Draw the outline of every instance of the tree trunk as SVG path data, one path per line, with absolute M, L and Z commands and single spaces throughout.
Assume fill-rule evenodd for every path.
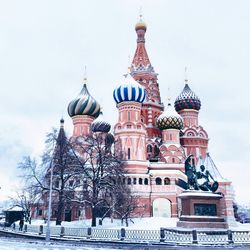
M 95 206 L 92 206 L 92 211 L 91 209 L 92 215 L 92 222 L 91 226 L 94 227 L 96 227 L 96 210 Z
M 64 205 L 63 204 L 63 194 L 61 193 L 59 193 L 59 199 L 57 209 L 56 221 L 56 225 L 61 225 L 62 219 L 62 214 Z

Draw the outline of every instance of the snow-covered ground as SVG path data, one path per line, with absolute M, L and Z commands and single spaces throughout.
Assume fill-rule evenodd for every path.
M 134 218 L 136 219 L 129 220 L 129 224 L 128 228 L 131 229 L 154 230 L 158 230 L 162 227 L 167 228 L 176 228 L 176 224 L 178 220 L 177 218 L 152 217 L 148 218 Z M 110 218 L 105 218 L 103 221 L 103 226 L 97 225 L 97 227 L 102 228 L 108 228 L 113 229 L 118 228 L 125 227 L 125 225 L 126 224 L 122 225 L 120 220 L 115 219 L 114 218 L 113 223 Z M 69 227 L 81 228 L 86 227 L 90 227 L 91 225 L 91 220 L 77 220 L 79 221 L 66 222 L 62 222 L 62 226 Z M 239 230 L 250 231 L 250 223 L 242 224 L 238 222 L 236 222 L 236 226 L 230 228 L 230 229 L 235 230 Z M 44 225 L 44 221 L 42 220 L 33 220 L 32 223 L 34 225 Z M 55 221 L 51 221 L 51 226 L 55 226 Z M 98 225 L 98 221 L 97 219 L 97 223 Z

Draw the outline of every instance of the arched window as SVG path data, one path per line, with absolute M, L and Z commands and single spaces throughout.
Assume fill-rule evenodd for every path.
M 133 179 L 133 184 L 136 185 L 136 178 Z
M 144 185 L 148 185 L 148 179 L 146 177 L 144 180 Z
M 151 145 L 147 145 L 147 152 L 149 153 L 153 152 L 151 151 L 153 150 Z
M 139 178 L 139 185 L 142 185 L 143 183 L 143 182 L 142 178 Z
M 130 148 L 128 148 L 128 160 L 130 160 L 131 154 L 130 156 L 131 151 L 130 153 Z
M 175 158 L 172 158 L 172 163 L 175 163 Z
M 162 185 L 162 179 L 159 177 L 158 177 L 155 179 L 156 185 Z
M 166 177 L 165 179 L 164 177 L 164 185 L 170 185 L 170 179 Z
M 131 178 L 128 178 L 127 180 L 127 184 L 130 185 L 131 185 Z

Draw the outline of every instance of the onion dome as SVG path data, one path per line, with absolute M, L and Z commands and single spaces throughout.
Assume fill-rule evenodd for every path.
M 145 22 L 141 20 L 140 21 L 136 23 L 135 28 L 136 31 L 141 29 L 145 31 L 147 30 L 147 26 Z
M 131 101 L 132 102 L 137 102 L 142 103 L 144 100 L 146 96 L 146 92 L 145 88 L 136 82 L 129 73 L 125 75 L 125 79 L 124 83 L 117 87 L 113 92 L 113 97 L 117 104 L 123 102 Z
M 78 96 L 73 100 L 69 103 L 68 108 L 68 113 L 70 117 L 73 117 L 79 115 L 86 115 L 91 116 L 97 118 L 100 112 L 100 106 L 98 102 L 91 96 L 87 88 L 87 86 L 88 85 L 84 84 L 82 89 Z
M 110 131 L 111 125 L 103 119 L 103 114 L 101 111 L 100 114 L 92 123 L 91 126 L 91 130 L 94 132 L 99 132 L 108 133 Z
M 187 83 L 186 83 L 184 88 L 180 95 L 176 98 L 175 104 L 175 108 L 177 112 L 184 109 L 193 109 L 198 111 L 200 109 L 201 105 L 201 103 L 199 97 L 192 91 Z
M 143 21 L 142 14 L 140 14 L 139 21 L 136 23 L 135 28 L 136 31 L 141 29 L 145 31 L 146 31 L 147 27 L 146 23 Z
M 171 129 L 176 129 L 181 130 L 183 127 L 183 120 L 181 116 L 177 113 L 171 105 L 169 102 L 167 109 L 166 110 L 166 111 L 159 116 L 156 121 L 157 126 L 160 130 Z

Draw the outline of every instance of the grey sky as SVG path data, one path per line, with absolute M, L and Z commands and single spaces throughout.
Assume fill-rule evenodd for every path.
M 0 133 L 0 168 L 1 172 L 0 183 L 0 199 L 4 198 L 14 186 L 18 186 L 16 166 L 22 155 L 30 154 L 36 156 L 42 152 L 45 135 L 52 127 L 58 127 L 60 118 L 64 116 L 66 129 L 70 135 L 72 131 L 72 123 L 67 114 L 67 104 L 81 91 L 84 68 L 87 64 L 88 86 L 91 93 L 102 105 L 105 117 L 114 124 L 118 115 L 112 96 L 112 91 L 117 84 L 121 83 L 129 62 L 128 56 L 133 57 L 136 46 L 136 34 L 133 27 L 138 19 L 140 6 L 142 6 L 144 19 L 147 23 L 146 46 L 151 62 L 158 73 L 162 100 L 166 104 L 169 87 L 173 102 L 183 88 L 184 68 L 188 66 L 188 76 L 191 81 L 190 86 L 201 99 L 200 123 L 206 130 L 210 136 L 209 150 L 212 157 L 223 176 L 233 181 L 237 201 L 250 203 L 249 187 L 250 173 L 249 168 L 250 142 L 246 132 L 250 125 L 249 73 L 250 41 L 250 1 L 210 0 L 161 0 L 112 0 L 98 0 L 67 0 L 29 0 L 0 0 L 0 82 L 1 86 L 0 97 L 1 102 L 0 109 L 1 114 Z

